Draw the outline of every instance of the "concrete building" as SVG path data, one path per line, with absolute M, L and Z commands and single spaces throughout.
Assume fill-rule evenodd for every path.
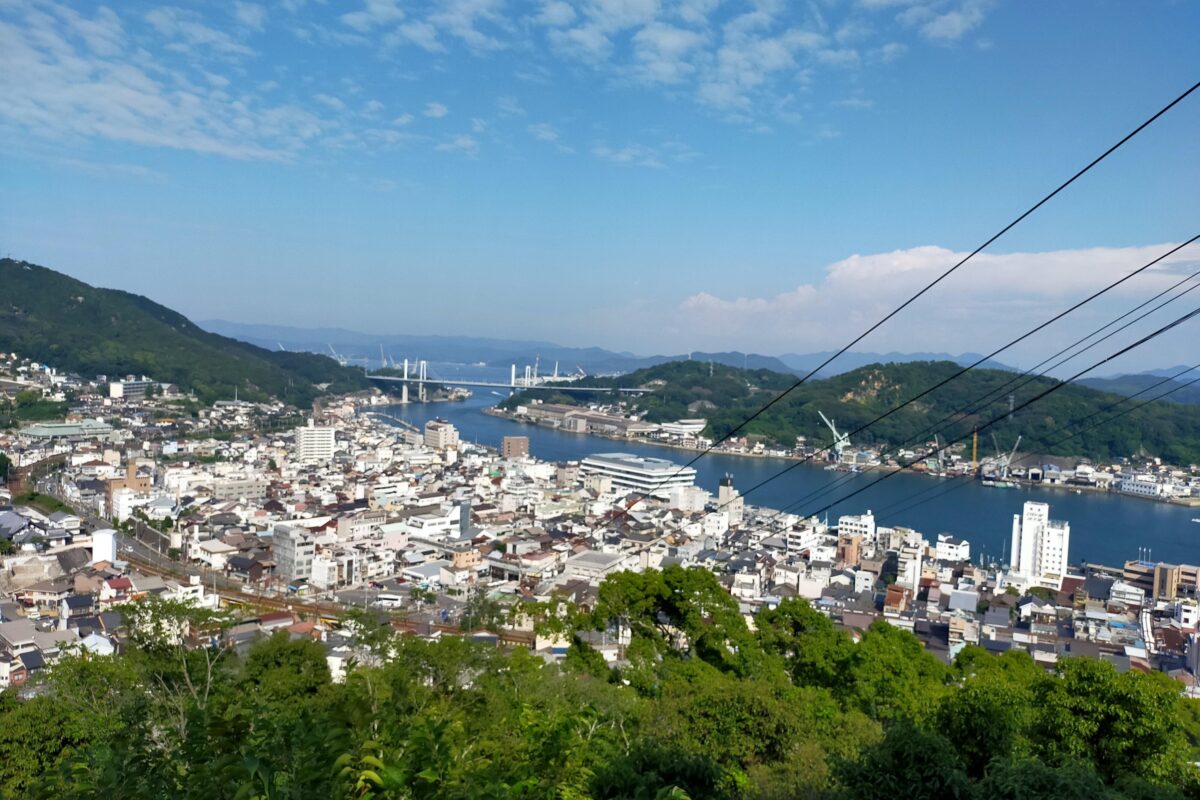
M 936 556 L 938 560 L 952 562 L 970 561 L 970 545 L 967 540 L 944 533 L 938 535 L 936 546 Z
M 326 463 L 332 460 L 335 452 L 335 428 L 331 426 L 316 426 L 314 421 L 310 419 L 307 426 L 296 430 L 296 459 L 303 463 Z
M 863 542 L 874 544 L 877 539 L 877 531 L 875 519 L 872 512 L 868 510 L 866 514 L 853 516 L 849 515 L 843 516 L 838 519 L 838 532 L 860 536 Z
M 93 563 L 104 561 L 111 563 L 115 561 L 117 556 L 116 541 L 117 531 L 110 528 L 95 530 L 92 536 Z
M 739 528 L 743 522 L 745 502 L 733 484 L 732 476 L 727 475 L 719 481 L 718 498 L 718 508 L 725 511 L 728 515 L 730 528 Z
M 1013 573 L 1033 583 L 1056 589 L 1060 588 L 1063 576 L 1067 573 L 1070 532 L 1069 523 L 1049 519 L 1049 504 L 1030 501 L 1024 504 L 1023 515 L 1014 515 L 1012 533 Z
M 502 438 L 501 454 L 504 459 L 512 459 L 525 458 L 529 456 L 529 438 L 525 436 L 506 436 Z
M 444 420 L 439 419 L 426 422 L 424 429 L 424 446 L 437 450 L 443 450 L 457 448 L 460 440 L 458 431 L 452 424 Z
M 584 475 L 599 475 L 611 478 L 613 486 L 632 490 L 663 498 L 668 496 L 672 488 L 695 485 L 696 469 L 680 466 L 664 459 L 648 458 L 622 453 L 609 453 L 590 456 L 581 462 L 581 470 Z
M 311 579 L 315 554 L 315 538 L 308 530 L 296 526 L 277 524 L 274 529 L 272 551 L 276 567 L 276 573 L 291 585 L 296 585 L 300 581 L 306 582 Z

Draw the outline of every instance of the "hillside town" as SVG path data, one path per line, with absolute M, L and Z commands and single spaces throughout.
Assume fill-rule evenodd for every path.
M 495 449 L 462 441 L 452 423 L 433 419 L 420 430 L 398 423 L 381 410 L 390 400 L 376 391 L 328 400 L 302 416 L 286 406 L 230 400 L 186 410 L 173 388 L 140 378 L 82 384 L 45 368 L 13 370 L 4 391 L 73 392 L 72 413 L 62 420 L 31 422 L 0 436 L 9 479 L 0 492 L 0 687 L 21 685 L 71 650 L 120 653 L 126 636 L 121 607 L 151 597 L 234 611 L 240 622 L 223 634 L 242 644 L 281 629 L 323 643 L 334 676 L 362 652 L 339 618 L 352 607 L 387 615 L 397 629 L 422 637 L 457 635 L 528 647 L 549 661 L 563 658 L 567 642 L 539 633 L 520 611 L 523 603 L 558 599 L 590 608 L 602 580 L 619 572 L 682 566 L 712 571 L 748 618 L 789 598 L 803 598 L 848 631 L 863 631 L 878 619 L 914 633 L 931 653 L 948 662 L 969 643 L 997 653 L 1020 648 L 1048 669 L 1061 657 L 1082 655 L 1112 662 L 1119 670 L 1164 671 L 1195 696 L 1200 668 L 1200 567 L 1135 559 L 1118 566 L 1075 568 L 1070 562 L 1070 524 L 1053 518 L 1053 506 L 1032 501 L 1012 508 L 1011 564 L 977 563 L 970 542 L 956 535 L 882 526 L 869 511 L 833 520 L 805 518 L 747 504 L 728 477 L 715 495 L 695 485 L 695 472 L 669 461 L 611 452 L 568 463 L 546 463 L 530 455 L 527 437 L 509 436 Z M 609 664 L 620 663 L 628 632 L 614 628 L 594 644 Z

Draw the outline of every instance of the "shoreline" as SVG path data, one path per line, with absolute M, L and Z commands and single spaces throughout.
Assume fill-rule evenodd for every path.
M 1023 479 L 1010 478 L 1016 482 L 1018 489 L 1063 490 L 1080 494 L 1110 495 L 1122 498 L 1131 498 L 1186 508 L 1200 509 L 1200 498 L 1155 497 L 1114 491 L 1096 486 L 1029 482 Z M 648 445 L 695 454 L 704 451 L 699 448 L 692 448 L 648 438 L 635 438 L 592 432 L 569 431 L 543 423 L 519 418 L 494 406 L 489 406 L 479 410 L 490 416 L 521 425 L 528 425 L 558 432 L 642 445 Z M 718 455 L 806 463 L 827 470 L 828 462 L 817 462 L 802 456 L 751 453 L 742 451 L 716 449 L 711 452 Z M 859 473 L 904 471 L 904 467 L 881 464 L 859 466 Z M 940 479 L 952 479 L 964 476 L 933 473 L 923 470 L 910 469 L 911 474 Z M 828 470 L 845 474 L 851 470 Z M 996 488 L 1002 492 L 1007 490 Z

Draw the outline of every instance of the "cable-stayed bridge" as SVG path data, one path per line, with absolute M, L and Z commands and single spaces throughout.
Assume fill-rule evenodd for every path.
M 535 370 L 527 367 L 522 375 L 518 375 L 516 365 L 512 367 L 510 380 L 506 382 L 500 381 L 452 377 L 448 378 L 430 374 L 427 361 L 422 360 L 412 364 L 413 369 L 410 373 L 410 362 L 404 360 L 401 375 L 383 375 L 367 373 L 367 377 L 373 381 L 403 384 L 406 389 L 409 384 L 416 385 L 423 400 L 426 385 L 473 387 L 496 389 L 505 389 L 510 391 L 543 390 L 584 393 L 606 392 L 633 395 L 645 394 L 652 390 L 641 388 L 616 388 L 584 385 L 580 379 L 547 378 L 538 376 Z

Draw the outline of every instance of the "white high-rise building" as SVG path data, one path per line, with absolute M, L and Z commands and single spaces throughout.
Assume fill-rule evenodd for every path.
M 310 419 L 307 426 L 296 430 L 296 457 L 298 461 L 307 463 L 318 462 L 327 462 L 333 459 L 335 448 L 335 428 L 331 426 L 318 426 Z
M 1058 589 L 1068 568 L 1070 529 L 1069 522 L 1049 519 L 1049 504 L 1030 501 L 1024 504 L 1023 515 L 1014 515 L 1012 533 L 1012 567 L 1014 574 L 1036 584 Z

